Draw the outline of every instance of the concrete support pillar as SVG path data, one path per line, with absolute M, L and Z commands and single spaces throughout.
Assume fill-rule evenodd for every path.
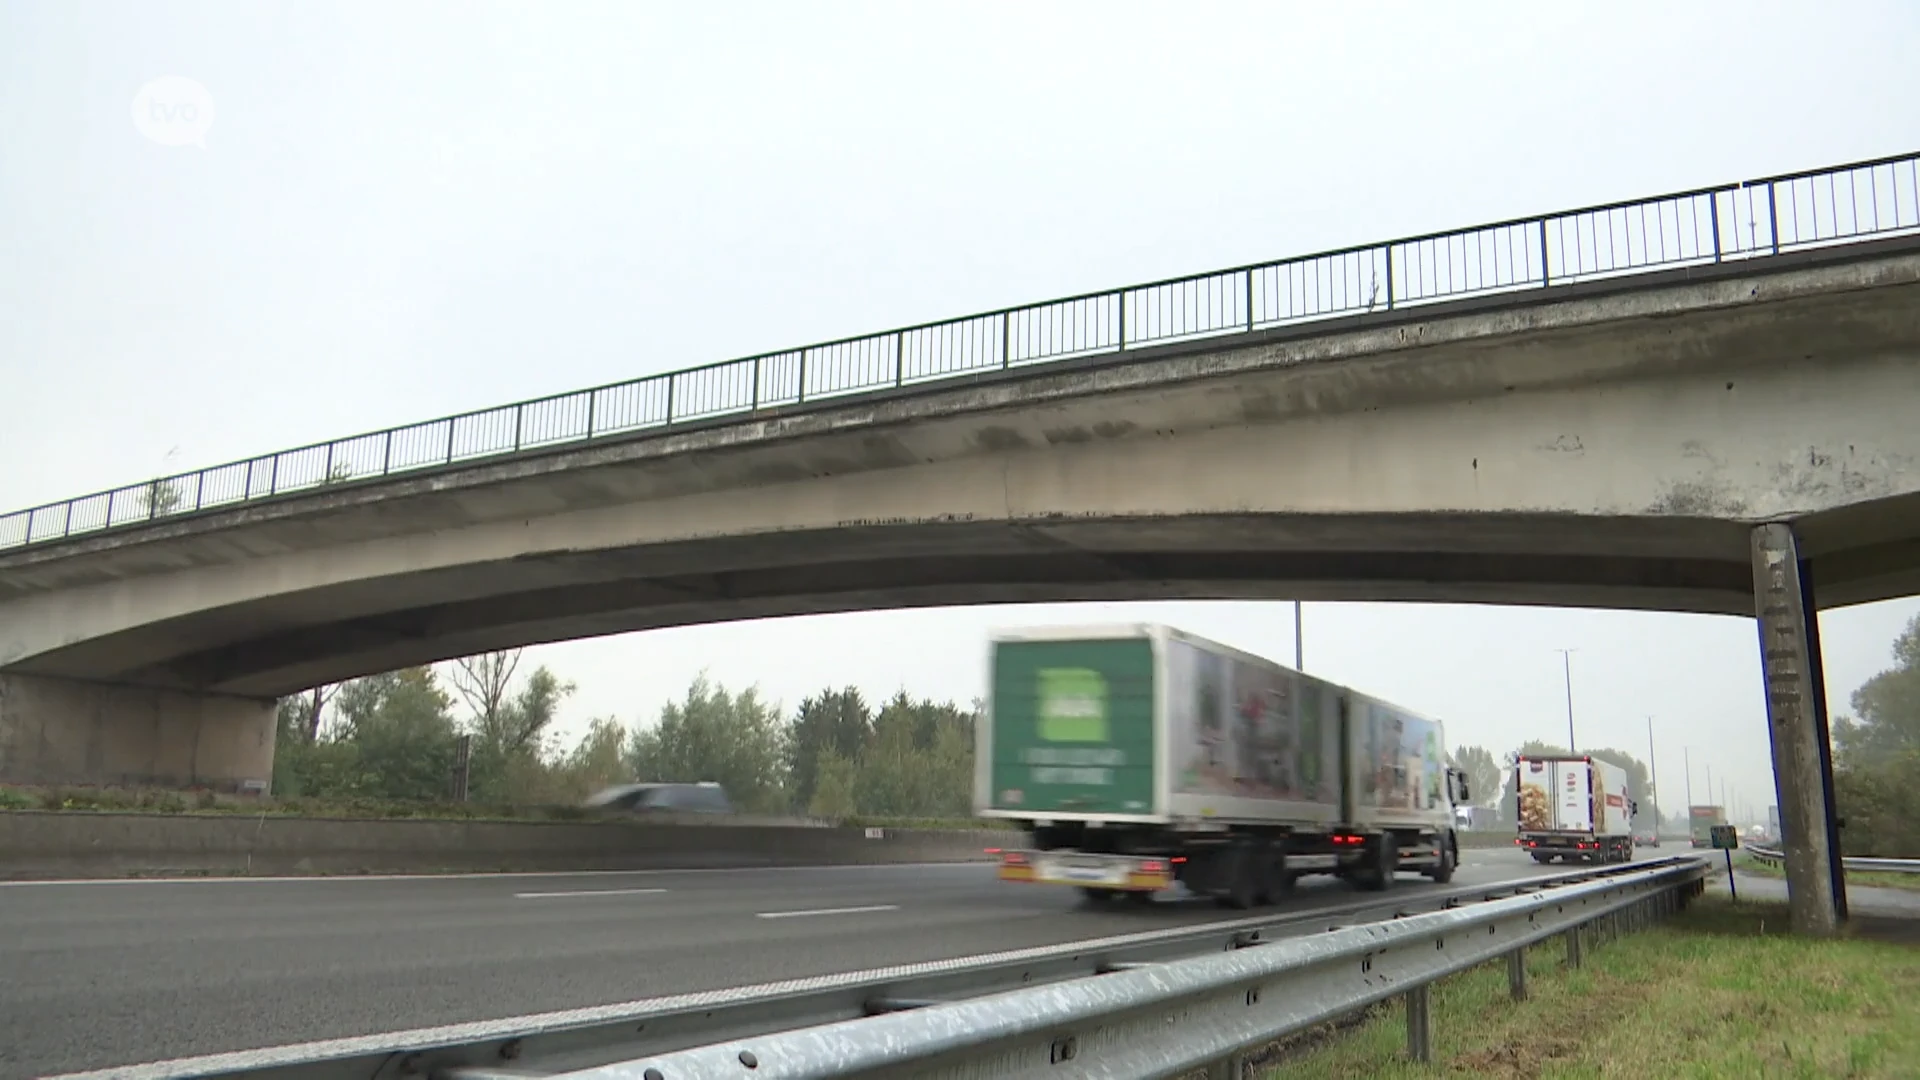
M 115 686 L 39 676 L 0 674 L 0 783 L 39 785 L 61 784 L 211 788 L 219 791 L 268 790 L 272 777 L 277 709 L 273 701 L 176 691 Z
M 1791 925 L 1796 933 L 1825 937 L 1836 933 L 1844 914 L 1844 885 L 1835 830 L 1830 751 L 1825 724 L 1824 689 L 1820 684 L 1816 620 L 1809 582 L 1790 526 L 1774 523 L 1755 527 L 1751 537 L 1756 603 L 1777 799 L 1781 811 Z

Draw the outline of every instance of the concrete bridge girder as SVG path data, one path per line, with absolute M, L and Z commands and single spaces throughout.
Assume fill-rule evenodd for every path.
M 1826 605 L 1920 590 L 1920 427 L 1911 422 L 1920 374 L 1920 254 L 1910 242 L 1634 279 L 1143 351 L 1124 363 L 1059 364 L 1014 378 L 900 394 L 344 487 L 0 554 L 0 679 L 79 680 L 239 695 L 253 709 L 273 696 L 339 678 L 498 647 L 730 618 L 911 605 L 1077 599 L 1243 597 L 1522 602 L 1754 614 L 1750 526 L 1787 520 Z

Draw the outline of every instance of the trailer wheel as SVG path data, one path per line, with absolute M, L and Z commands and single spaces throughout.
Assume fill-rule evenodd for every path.
M 1448 837 L 1442 837 L 1440 843 L 1441 849 L 1438 862 L 1426 875 L 1437 884 L 1446 884 L 1450 882 L 1457 864 L 1457 856 L 1453 840 Z
M 1219 869 L 1215 897 L 1220 906 L 1237 910 L 1245 910 L 1256 906 L 1259 901 L 1259 891 L 1262 884 L 1261 852 L 1247 845 L 1236 844 L 1219 854 Z
M 1114 898 L 1114 891 L 1109 889 L 1090 886 L 1080 886 L 1079 890 L 1086 901 L 1092 905 L 1104 905 Z
M 1273 904 L 1292 891 L 1297 875 L 1287 870 L 1285 850 L 1268 847 L 1260 852 L 1258 858 L 1258 886 L 1256 900 L 1262 906 Z
M 1380 835 L 1375 849 L 1373 865 L 1369 867 L 1363 882 L 1369 891 L 1386 891 L 1392 886 L 1397 869 L 1399 852 L 1399 838 L 1391 832 Z

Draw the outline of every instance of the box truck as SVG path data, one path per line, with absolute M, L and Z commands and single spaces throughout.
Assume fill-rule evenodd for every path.
M 1077 886 L 1096 900 L 1123 894 L 1146 897 L 1177 884 L 1235 909 L 1271 902 L 1306 874 L 1326 872 L 1378 891 L 1406 869 L 1445 883 L 1459 862 L 1453 806 L 1467 797 L 1462 774 L 1447 766 L 1440 722 L 1259 657 L 1164 626 L 1139 624 L 1007 632 L 991 638 L 987 721 L 977 727 L 975 809 L 980 816 L 1021 822 L 1029 843 L 1001 854 L 1000 875 L 1004 880 Z
M 1515 763 L 1515 789 L 1518 794 L 1518 833 L 1516 844 L 1529 852 L 1537 863 L 1555 859 L 1601 863 L 1630 861 L 1633 854 L 1632 818 L 1638 809 L 1631 798 L 1627 771 L 1619 766 L 1586 756 L 1543 757 L 1521 755 Z
M 1691 846 L 1695 848 L 1711 848 L 1711 830 L 1713 826 L 1727 824 L 1724 808 L 1718 805 L 1695 805 L 1689 807 L 1689 818 Z

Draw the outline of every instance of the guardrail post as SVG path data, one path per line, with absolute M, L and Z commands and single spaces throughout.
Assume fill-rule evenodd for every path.
M 1405 996 L 1408 1048 L 1408 1056 L 1413 1062 L 1424 1063 L 1432 1061 L 1432 1048 L 1430 984 L 1422 984 L 1408 991 Z
M 1243 1052 L 1236 1051 L 1228 1056 L 1213 1063 L 1208 1067 L 1207 1076 L 1209 1080 L 1242 1080 L 1246 1069 L 1247 1057 Z
M 1582 966 L 1583 958 L 1583 946 L 1580 927 L 1576 927 L 1565 932 L 1566 954 L 1566 966 L 1571 969 L 1578 969 Z
M 1529 996 L 1526 948 L 1522 946 L 1508 954 L 1508 973 L 1511 999 L 1515 1001 L 1525 1001 Z

